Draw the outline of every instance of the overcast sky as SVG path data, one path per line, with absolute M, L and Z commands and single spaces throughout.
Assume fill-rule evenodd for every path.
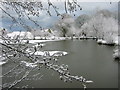
M 96 10 L 99 10 L 106 9 L 113 12 L 117 11 L 118 7 L 118 3 L 116 2 L 112 2 L 112 4 L 109 3 L 111 2 L 104 2 L 106 0 L 103 0 L 103 2 L 98 2 L 93 0 L 95 2 L 79 2 L 79 0 L 78 0 L 78 4 L 82 7 L 82 10 L 79 10 L 75 12 L 76 16 L 74 17 L 76 17 L 82 14 L 91 14 L 95 13 Z M 53 9 L 51 9 L 52 14 L 51 18 L 48 14 L 47 16 L 46 13 L 42 12 L 41 11 L 40 16 L 39 18 L 35 18 L 31 17 L 35 20 L 36 19 L 39 23 L 39 24 L 45 28 L 49 28 L 51 26 L 57 21 L 59 17 L 57 17 Z M 58 2 L 51 2 L 56 5 L 59 9 L 58 11 L 61 13 L 65 13 L 64 6 L 64 2 L 61 2 L 61 0 L 58 0 Z M 4 27 L 8 28 L 9 24 L 9 20 L 8 19 L 4 19 L 2 23 L 3 23 L 3 27 Z M 46 8 L 47 6 L 46 2 L 45 1 L 44 3 L 43 3 Z M 13 28 L 13 30 L 18 29 L 20 28 L 15 28 L 17 27 Z M 33 23 L 28 23 L 29 25 Z M 11 14 L 14 15 L 16 14 Z

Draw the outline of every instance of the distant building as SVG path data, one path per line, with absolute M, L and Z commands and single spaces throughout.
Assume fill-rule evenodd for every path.
M 17 39 L 15 38 L 24 39 L 33 39 L 34 37 L 32 33 L 30 32 L 20 31 L 22 32 L 18 31 L 13 31 L 15 32 L 7 33 L 9 34 L 5 35 L 11 39 Z

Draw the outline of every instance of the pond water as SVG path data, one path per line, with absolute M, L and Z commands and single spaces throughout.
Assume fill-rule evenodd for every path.
M 69 65 L 69 70 L 72 75 L 76 75 L 83 76 L 87 79 L 93 80 L 94 82 L 95 83 L 88 84 L 87 87 L 90 88 L 117 88 L 118 86 L 118 63 L 114 61 L 113 57 L 112 56 L 114 47 L 107 46 L 103 45 L 99 45 L 93 40 L 65 40 L 65 41 L 47 42 L 45 47 L 42 49 L 47 50 L 64 51 L 68 52 L 68 55 L 60 57 L 58 63 L 60 64 L 64 64 L 62 63 Z M 62 80 L 59 79 L 59 75 L 55 72 L 54 71 L 43 68 L 39 71 L 35 71 L 30 74 L 33 74 L 37 72 L 40 72 L 41 76 L 42 75 L 44 76 L 39 80 L 28 81 L 24 81 L 16 85 L 16 87 L 21 87 L 27 85 L 31 88 L 33 87 L 36 88 L 81 88 L 83 87 L 80 82 L 74 81 L 72 83 L 68 82 L 67 83 Z M 7 66 L 6 64 L 5 66 Z

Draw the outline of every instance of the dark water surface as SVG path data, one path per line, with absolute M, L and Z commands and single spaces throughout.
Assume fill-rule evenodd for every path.
M 87 79 L 93 80 L 95 82 L 86 86 L 89 88 L 117 88 L 118 86 L 118 63 L 114 61 L 112 56 L 114 47 L 107 46 L 103 45 L 98 45 L 95 41 L 91 40 L 76 40 L 70 41 L 72 40 L 66 40 L 66 41 L 48 42 L 47 42 L 45 47 L 42 49 L 47 50 L 57 50 L 69 52 L 67 56 L 60 57 L 58 63 L 63 64 L 63 63 L 69 65 L 69 70 L 72 75 L 76 75 L 83 76 Z M 73 83 L 68 82 L 66 83 L 59 79 L 59 75 L 55 72 L 54 71 L 43 68 L 39 71 L 35 71 L 30 74 L 40 72 L 41 75 L 44 75 L 41 80 L 25 81 L 22 82 L 16 85 L 18 86 L 15 87 L 21 87 L 25 85 L 29 85 L 30 89 L 31 87 L 38 88 L 82 88 L 82 86 L 79 82 L 75 81 L 71 82 Z

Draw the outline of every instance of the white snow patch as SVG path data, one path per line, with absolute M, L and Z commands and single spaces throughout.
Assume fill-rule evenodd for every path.
M 87 81 L 85 82 L 87 83 L 93 83 L 93 81 L 89 80 Z
M 102 39 L 98 39 L 97 42 L 99 44 L 106 44 L 107 42 L 106 41 Z
M 67 52 L 63 51 L 37 51 L 34 53 L 34 55 L 47 56 L 64 56 L 68 54 Z M 33 53 L 31 50 L 27 49 L 26 51 L 30 54 L 33 54 Z
M 31 43 L 31 44 L 44 42 L 57 41 L 66 40 L 66 37 L 43 37 L 41 38 L 46 38 L 48 40 L 29 40 L 29 43 Z M 27 42 L 28 40 L 24 40 L 21 42 Z M 41 37 L 36 37 L 39 38 Z
M 7 62 L 0 61 L 0 66 L 6 63 Z
M 21 61 L 21 63 L 25 64 L 25 66 L 34 68 L 35 67 L 37 66 L 36 63 L 30 63 L 25 61 Z
M 113 54 L 113 58 L 115 58 L 116 60 L 116 58 L 120 59 L 120 53 L 119 49 L 116 49 L 112 52 L 115 52 Z
M 48 56 L 46 55 L 51 56 L 63 56 L 69 54 L 67 52 L 61 51 L 39 51 L 35 52 L 35 55 Z
M 60 41 L 58 40 L 29 40 L 29 43 L 33 44 L 36 43 L 46 42 L 55 41 Z M 27 42 L 27 40 L 23 40 L 22 42 Z
M 116 36 L 118 37 L 115 37 L 114 42 L 116 45 L 120 45 L 120 36 Z
M 0 39 L 0 43 L 3 43 L 3 41 L 4 40 Z

